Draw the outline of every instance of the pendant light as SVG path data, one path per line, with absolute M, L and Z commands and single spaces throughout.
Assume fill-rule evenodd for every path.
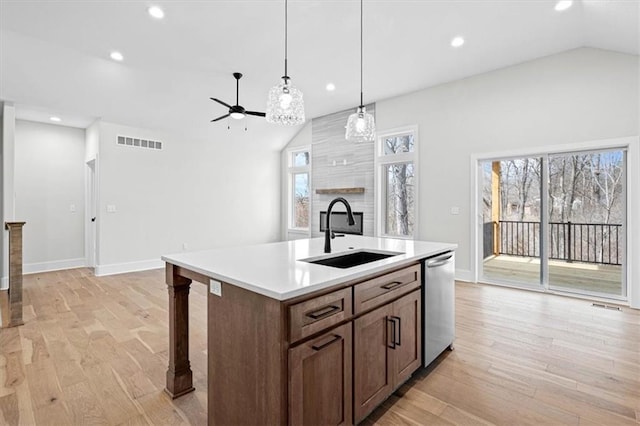
M 366 112 L 366 108 L 363 101 L 363 0 L 360 3 L 360 84 L 360 104 L 356 112 L 350 115 L 347 123 L 345 137 L 348 141 L 355 142 L 370 142 L 375 140 L 375 121 L 373 116 Z
M 287 73 L 287 43 L 288 5 L 288 1 L 285 0 L 285 70 L 282 82 L 270 89 L 268 96 L 266 112 L 266 122 L 284 125 L 298 125 L 305 122 L 305 117 L 303 96 L 302 92 L 292 85 L 289 77 Z

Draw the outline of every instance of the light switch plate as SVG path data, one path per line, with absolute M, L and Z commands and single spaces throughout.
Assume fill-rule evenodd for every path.
M 450 211 L 452 215 L 458 215 L 460 214 L 460 210 L 459 207 L 455 206 L 454 206 L 452 207 L 451 207 Z
M 220 297 L 222 296 L 221 292 L 222 294 L 221 282 L 220 282 L 216 280 L 210 279 L 210 293 L 216 295 Z
M 115 213 L 116 211 L 116 206 L 114 205 L 107 205 L 107 212 L 110 213 Z

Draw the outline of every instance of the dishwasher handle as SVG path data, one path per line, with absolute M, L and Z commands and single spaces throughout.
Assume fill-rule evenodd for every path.
M 442 266 L 451 262 L 452 261 L 453 253 L 450 252 L 433 259 L 428 260 L 426 263 L 426 267 L 428 268 L 432 268 Z

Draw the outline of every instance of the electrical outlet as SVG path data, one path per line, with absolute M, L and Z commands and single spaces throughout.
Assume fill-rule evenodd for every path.
M 222 294 L 221 282 L 220 282 L 216 280 L 210 279 L 210 293 L 216 295 L 220 297 L 222 296 L 221 292 Z
M 71 213 L 75 213 L 76 211 L 76 206 L 75 204 L 71 204 L 69 210 Z
M 188 245 L 185 241 L 185 243 L 183 243 L 182 248 L 184 250 L 188 250 Z

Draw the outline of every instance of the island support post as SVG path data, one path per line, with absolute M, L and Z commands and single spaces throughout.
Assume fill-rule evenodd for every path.
M 165 392 L 173 399 L 195 390 L 193 386 L 193 381 L 189 358 L 189 312 L 188 299 L 190 287 L 192 280 L 180 275 L 178 267 L 166 262 L 166 280 L 169 296 L 169 364 L 166 376 L 166 385 Z

